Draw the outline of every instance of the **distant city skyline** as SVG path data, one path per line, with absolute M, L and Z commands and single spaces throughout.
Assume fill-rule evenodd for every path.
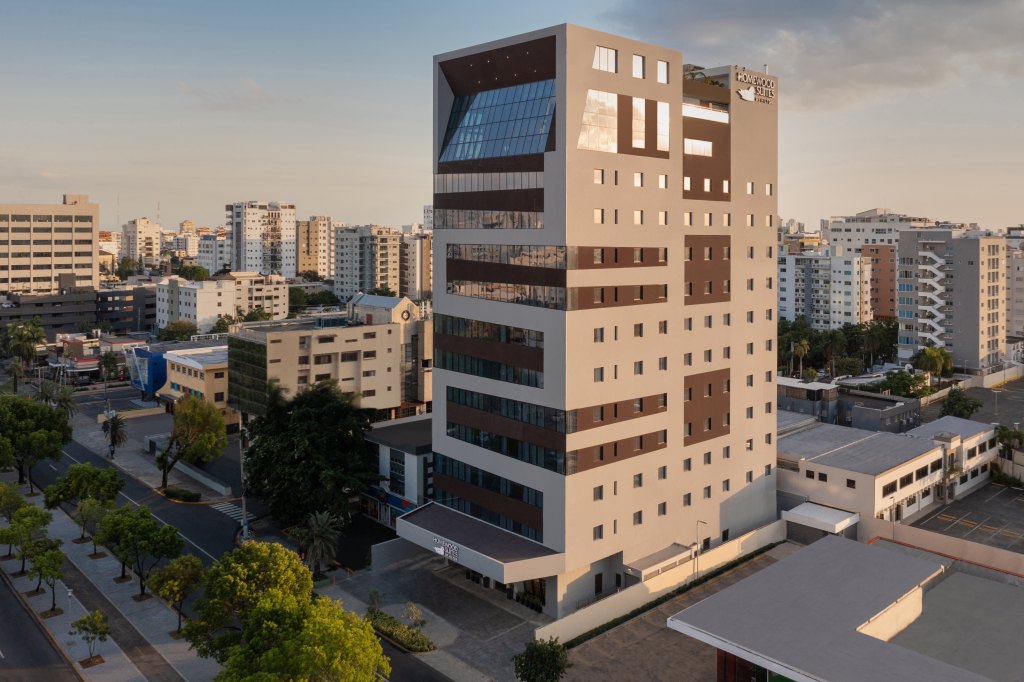
M 55 203 L 62 194 L 87 194 L 100 205 L 100 223 L 107 230 L 144 215 L 170 229 L 186 218 L 208 226 L 225 224 L 224 204 L 259 199 L 295 203 L 298 216 L 327 215 L 352 223 L 406 224 L 422 220 L 422 205 L 431 203 L 431 56 L 460 46 L 567 22 L 679 48 L 686 61 L 703 65 L 743 64 L 779 75 L 780 136 L 780 214 L 816 229 L 819 219 L 883 206 L 905 213 L 1000 228 L 1024 222 L 1018 198 L 1024 132 L 1017 119 L 1024 103 L 1024 79 L 1017 68 L 1023 56 L 1024 0 L 996 0 L 975 6 L 946 0 L 836 4 L 807 0 L 784 0 L 770 4 L 726 0 L 710 5 L 668 0 L 618 0 L 516 3 L 516 12 L 471 2 L 448 2 L 443 13 L 423 3 L 370 4 L 245 2 L 149 4 L 98 0 L 94 3 L 14 2 L 4 6 L 8 58 L 0 66 L 7 104 L 0 139 L 0 202 Z

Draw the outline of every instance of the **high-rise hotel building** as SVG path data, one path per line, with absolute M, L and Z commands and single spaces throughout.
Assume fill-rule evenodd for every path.
M 775 412 L 777 113 L 776 80 L 764 74 L 733 66 L 696 70 L 676 51 L 566 24 L 434 57 L 434 282 L 435 344 L 432 503 L 400 518 L 398 534 L 471 569 L 510 592 L 530 591 L 556 617 L 691 558 L 692 546 L 713 547 L 775 518 Z

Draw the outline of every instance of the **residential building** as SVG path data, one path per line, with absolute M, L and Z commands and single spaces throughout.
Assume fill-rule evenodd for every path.
M 0 298 L 0 328 L 5 328 L 9 324 L 29 321 L 37 316 L 48 340 L 52 341 L 60 334 L 68 334 L 78 332 L 95 324 L 97 317 L 97 307 L 96 294 L 93 289 L 69 287 L 53 294 L 36 294 L 12 293 Z M 74 275 L 61 275 L 68 282 L 73 281 Z
M 227 399 L 228 381 L 228 345 L 219 346 L 192 348 L 168 351 L 163 354 L 166 365 L 166 383 L 157 392 L 157 398 L 168 404 L 172 412 L 175 403 L 183 397 L 191 395 L 214 405 L 224 417 L 227 433 L 233 433 L 238 431 L 240 420 L 239 412 L 228 405 Z
M 335 245 L 335 230 L 346 225 L 332 219 L 328 216 L 311 216 L 309 220 L 297 222 L 298 248 L 298 259 L 297 272 L 314 272 L 323 279 L 331 279 L 334 275 Z
M 870 279 L 869 283 L 871 315 L 873 319 L 895 319 L 897 315 L 896 305 L 897 301 L 897 248 L 895 244 L 863 244 L 861 255 L 866 264 L 870 264 Z
M 196 257 L 196 264 L 205 268 L 211 275 L 226 268 L 230 269 L 232 261 L 232 242 L 230 234 L 213 234 L 203 235 L 199 238 Z
M 122 226 L 121 257 L 133 259 L 138 265 L 148 268 L 159 266 L 162 243 L 161 226 L 145 217 L 141 217 L 130 221 Z
M 297 272 L 297 250 L 296 217 L 294 205 L 277 202 L 257 201 L 247 201 L 226 205 L 227 222 L 231 232 L 232 244 L 232 270 L 258 272 L 264 274 L 275 274 L 294 279 Z
M 793 254 L 798 254 L 808 251 L 817 251 L 825 245 L 822 240 L 820 232 L 804 233 L 806 232 L 791 232 L 780 231 L 781 235 L 779 248 L 780 252 L 780 256 L 786 253 Z
M 854 255 L 835 255 L 827 247 L 819 252 L 806 252 L 798 254 L 780 254 L 778 258 L 779 300 L 779 317 L 790 320 L 803 316 L 813 328 L 823 330 L 839 328 L 845 324 L 860 324 L 872 320 L 870 281 L 871 277 L 871 265 L 867 258 Z
M 190 321 L 196 325 L 200 333 L 206 332 L 223 316 L 233 317 L 261 308 L 274 319 L 283 319 L 288 314 L 288 301 L 287 284 L 283 277 L 252 272 L 232 272 L 204 281 L 189 281 L 177 276 L 165 277 L 157 286 L 157 327 L 161 329 L 170 322 L 178 320 Z
M 968 229 L 963 225 L 952 225 L 941 221 L 895 213 L 886 208 L 875 208 L 849 216 L 835 216 L 821 220 L 821 235 L 832 247 L 840 249 L 843 254 L 861 254 L 862 247 L 866 244 L 877 244 L 898 245 L 901 232 L 908 229 L 925 229 L 941 226 L 956 230 Z
M 335 263 L 334 282 L 335 294 L 344 302 L 358 292 L 368 292 L 384 288 L 396 294 L 401 290 L 400 273 L 400 256 L 402 233 L 399 229 L 370 225 L 338 228 L 335 233 Z
M 1006 331 L 1007 335 L 1024 336 L 1024 252 L 1018 248 L 1006 248 Z
M 420 232 L 412 234 L 404 234 L 401 239 L 400 248 L 400 270 L 399 295 L 415 300 L 428 298 L 432 295 L 433 237 L 431 232 Z
M 1006 316 L 1006 284 L 1005 237 L 988 232 L 933 228 L 925 230 L 903 230 L 898 247 L 898 317 L 899 321 L 898 356 L 901 361 L 907 361 L 923 348 L 931 346 L 947 349 L 951 354 L 954 367 L 971 374 L 987 373 L 1001 369 L 1005 358 Z
M 195 225 L 193 221 L 187 219 L 179 223 L 179 233 L 186 234 L 197 234 L 197 230 Z
M 381 479 L 360 496 L 360 506 L 363 513 L 380 523 L 394 528 L 398 517 L 430 500 L 432 486 L 431 415 L 418 415 L 374 424 L 372 429 L 364 435 L 371 461 L 376 462 Z
M 775 519 L 775 443 L 777 140 L 776 78 L 737 66 L 702 70 L 707 78 L 685 78 L 681 52 L 571 25 L 562 25 L 434 57 L 433 221 L 435 250 L 433 297 L 437 370 L 434 379 L 434 501 L 398 519 L 398 535 L 515 592 L 530 592 L 550 616 L 561 617 L 646 575 L 644 566 L 690 560 L 694 549 L 715 547 Z
M 276 275 L 265 275 L 254 272 L 232 272 L 218 277 L 235 282 L 235 312 L 231 315 L 248 313 L 259 308 L 269 315 L 271 319 L 284 319 L 288 314 L 289 302 L 288 285 L 284 277 Z
M 228 339 L 230 370 L 229 396 L 232 405 L 245 415 L 260 415 L 265 410 L 267 383 L 274 380 L 288 399 L 307 387 L 323 381 L 334 380 L 342 392 L 355 394 L 361 407 L 381 411 L 385 419 L 430 411 L 433 346 L 430 321 L 420 319 L 417 306 L 408 299 L 366 296 L 343 313 L 330 313 L 289 320 L 244 323 L 234 328 Z
M 99 232 L 99 249 L 112 253 L 119 259 L 122 252 L 122 242 L 123 232 L 119 230 L 115 231 L 108 231 L 104 230 Z
M 51 295 L 71 287 L 97 287 L 99 283 L 99 205 L 90 202 L 87 195 L 64 194 L 62 204 L 0 204 L 0 293 L 36 294 Z M 67 278 L 61 275 L 71 276 L 70 285 Z
M 433 230 L 434 226 L 433 217 L 433 205 L 425 205 L 423 211 L 423 229 L 429 231 Z
M 157 289 L 156 285 L 117 284 L 112 286 L 107 286 L 96 291 L 96 315 L 98 323 L 106 323 L 103 327 L 108 329 L 110 334 L 121 335 L 131 332 L 157 332 L 156 319 L 156 307 Z
M 183 231 L 176 234 L 170 235 L 170 241 L 169 248 L 178 255 L 196 258 L 199 252 L 199 245 L 200 237 L 193 231 Z

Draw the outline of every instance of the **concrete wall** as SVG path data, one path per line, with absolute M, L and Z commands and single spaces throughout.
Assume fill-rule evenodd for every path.
M 859 524 L 858 541 L 868 542 L 874 538 L 890 539 L 935 553 L 985 566 L 1024 578 L 1024 558 L 1021 554 L 921 529 L 871 518 L 862 517 Z
M 625 589 L 556 621 L 535 630 L 535 639 L 556 637 L 565 642 L 631 611 L 727 563 L 767 545 L 784 540 L 786 535 L 786 523 L 780 519 L 701 554 L 698 560 L 699 573 L 695 574 L 692 562 L 686 562 L 668 571 Z
M 923 589 L 919 585 L 858 628 L 859 632 L 883 641 L 889 641 L 917 619 L 921 614 L 923 606 Z

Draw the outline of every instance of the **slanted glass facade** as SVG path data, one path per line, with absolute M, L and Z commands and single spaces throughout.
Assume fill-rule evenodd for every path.
M 439 161 L 444 162 L 541 153 L 545 151 L 555 105 L 554 80 L 547 80 L 455 97 Z

